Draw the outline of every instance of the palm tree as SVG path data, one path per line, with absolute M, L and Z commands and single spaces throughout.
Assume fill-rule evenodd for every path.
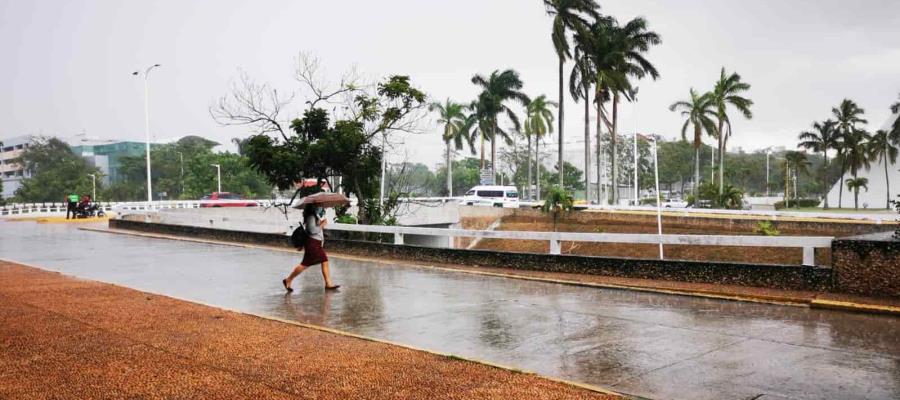
M 847 180 L 846 185 L 847 183 L 848 190 L 852 190 L 854 193 L 854 208 L 858 211 L 858 199 L 859 189 L 863 188 L 868 192 L 868 186 L 867 188 L 868 180 L 864 176 L 859 178 L 854 178 Z
M 497 70 L 493 71 L 490 76 L 486 78 L 480 75 L 475 75 L 471 81 L 483 90 L 478 97 L 476 108 L 479 119 L 489 125 L 479 124 L 482 136 L 487 134 L 491 141 L 491 165 L 492 177 L 496 176 L 496 146 L 498 133 L 509 142 L 510 136 L 498 126 L 498 115 L 505 113 L 516 130 L 520 130 L 521 126 L 518 117 L 513 110 L 505 104 L 509 101 L 514 100 L 526 106 L 530 100 L 521 90 L 523 84 L 516 71 L 508 69 L 501 72 Z M 489 132 L 485 132 L 485 128 L 489 128 Z
M 886 185 L 886 208 L 890 210 L 890 185 L 888 167 L 888 163 L 895 163 L 898 156 L 898 146 L 900 146 L 900 130 L 894 130 L 890 132 L 883 130 L 879 130 L 871 138 L 869 142 L 869 155 L 873 161 L 880 159 L 884 165 Z
M 567 33 L 583 29 L 589 25 L 589 19 L 598 19 L 600 6 L 593 0 L 543 0 L 546 11 L 553 19 L 553 25 L 551 37 L 558 59 L 558 93 L 559 115 L 558 124 L 559 143 L 558 152 L 559 186 L 563 187 L 563 150 L 564 128 L 564 66 L 565 60 L 571 57 L 570 47 Z
M 695 151 L 695 170 L 693 188 L 694 195 L 696 196 L 699 184 L 700 160 L 700 149 L 702 145 L 702 136 L 704 131 L 711 136 L 716 136 L 717 129 L 713 119 L 716 115 L 710 92 L 700 96 L 693 88 L 690 91 L 690 100 L 686 101 L 679 101 L 674 103 L 669 107 L 670 111 L 676 111 L 681 110 L 681 114 L 685 119 L 681 132 L 683 140 L 687 140 L 686 133 L 689 126 L 693 125 L 694 132 L 693 139 L 693 147 Z
M 867 132 L 861 129 L 856 129 L 847 134 L 842 137 L 843 163 L 850 171 L 853 178 L 857 178 L 858 171 L 862 168 L 868 170 L 871 166 L 870 162 L 872 158 L 870 154 L 870 147 L 869 142 L 872 136 Z
M 827 120 L 822 123 L 816 122 L 813 125 L 813 130 L 802 132 L 799 136 L 800 142 L 798 146 L 812 151 L 822 153 L 824 161 L 823 170 L 824 183 L 823 186 L 827 192 L 828 185 L 830 181 L 828 178 L 828 150 L 840 148 L 840 138 L 835 128 L 836 122 L 832 120 Z M 829 209 L 828 197 L 826 192 L 824 203 L 824 209 Z
M 841 141 L 841 145 L 836 149 L 838 153 L 838 157 L 841 161 L 841 175 L 839 189 L 839 203 L 838 208 L 842 208 L 842 196 L 844 181 L 844 175 L 848 167 L 845 158 L 845 144 L 848 138 L 852 138 L 854 132 L 857 124 L 864 124 L 868 122 L 862 118 L 864 110 L 858 107 L 856 103 L 848 99 L 844 99 L 838 107 L 832 108 L 832 114 L 835 118 L 837 131 Z
M 716 115 L 717 121 L 719 165 L 718 178 L 719 194 L 723 194 L 724 184 L 724 164 L 725 148 L 727 141 L 731 134 L 731 124 L 727 113 L 727 109 L 729 105 L 735 108 L 747 119 L 752 119 L 752 113 L 749 108 L 754 104 L 751 100 L 741 96 L 742 93 L 750 89 L 750 84 L 741 81 L 740 75 L 735 72 L 727 76 L 724 66 L 720 73 L 720 77 L 715 86 L 712 92 L 712 100 L 716 108 Z
M 527 155 L 528 161 L 528 179 L 529 197 L 531 186 L 531 161 L 530 157 L 531 141 L 534 138 L 535 146 L 535 151 L 536 185 L 537 193 L 536 197 L 539 201 L 540 195 L 540 175 L 539 144 L 540 140 L 548 133 L 553 133 L 553 127 L 554 115 L 550 108 L 558 106 L 555 102 L 548 101 L 545 95 L 540 95 L 529 102 L 526 108 L 525 135 L 528 140 L 529 155 Z
M 585 199 L 590 201 L 590 176 L 591 166 L 590 153 L 591 149 L 590 142 L 590 93 L 593 85 L 592 68 L 591 61 L 585 47 L 587 41 L 584 37 L 589 35 L 585 30 L 575 35 L 574 67 L 570 75 L 569 90 L 573 98 L 577 103 L 582 97 L 584 101 L 584 162 Z
M 799 176 L 801 172 L 806 173 L 810 164 L 805 153 L 797 151 L 789 151 L 785 153 L 785 160 L 786 178 L 785 182 L 786 192 L 786 197 L 789 201 L 791 199 L 787 195 L 791 179 L 793 177 L 794 190 L 793 194 L 795 201 L 795 206 L 799 207 L 799 192 L 798 188 L 799 184 Z
M 439 116 L 438 123 L 443 125 L 443 140 L 445 141 L 446 149 L 447 181 L 447 189 L 448 197 L 452 197 L 452 155 L 451 142 L 455 145 L 456 150 L 462 150 L 464 143 L 468 143 L 471 152 L 474 154 L 474 145 L 468 128 L 470 123 L 465 112 L 466 106 L 462 104 L 453 102 L 448 97 L 443 104 L 436 102 L 430 105 L 429 110 L 438 112 Z

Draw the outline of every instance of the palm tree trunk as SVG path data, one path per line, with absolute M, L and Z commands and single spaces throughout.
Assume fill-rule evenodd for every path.
M 558 125 L 558 182 L 560 188 L 564 189 L 563 159 L 564 155 L 564 72 L 564 58 L 560 54 L 558 69 L 558 86 L 559 102 Z
M 480 169 L 484 171 L 485 165 L 485 154 L 484 156 L 485 149 L 485 145 L 484 132 L 481 132 L 480 139 L 480 143 L 481 147 L 480 152 Z M 480 175 L 481 171 L 479 171 Z
M 694 181 L 692 186 L 692 190 L 695 200 L 695 204 L 698 199 L 698 190 L 700 175 L 700 147 L 695 145 L 695 156 Z
M 584 92 L 585 96 L 584 101 L 584 135 L 585 139 L 584 148 L 584 158 L 585 162 L 584 170 L 585 192 L 585 198 L 588 203 L 591 198 L 590 194 L 591 190 L 590 185 L 591 159 L 590 132 L 590 122 L 589 118 L 590 102 L 589 103 L 590 95 L 589 87 L 585 87 Z
M 846 162 L 842 158 L 841 163 L 841 175 L 839 189 L 839 200 L 838 209 L 842 208 L 842 197 L 844 182 L 844 177 L 846 170 Z
M 524 192 L 526 199 L 530 201 L 532 197 L 532 193 L 533 189 L 532 184 L 532 175 L 531 152 L 531 134 L 526 135 L 527 141 L 526 161 L 527 167 L 527 173 L 526 188 Z
M 491 129 L 492 130 L 491 135 L 491 174 L 492 184 L 496 184 L 496 176 L 497 172 L 496 167 L 496 144 L 497 140 L 496 129 L 496 119 L 493 119 Z
M 723 126 L 723 122 L 720 118 L 718 129 L 719 130 L 718 137 L 718 154 L 719 158 L 718 185 L 718 192 L 720 196 L 723 194 L 724 184 L 724 152 L 725 144 L 724 133 L 722 132 Z
M 598 183 L 597 198 L 598 204 L 602 204 L 604 200 L 602 198 L 602 181 L 601 183 L 602 175 L 602 132 L 603 110 L 602 104 L 600 100 L 601 99 L 599 87 L 599 82 L 598 84 L 598 88 L 595 94 L 595 101 L 597 104 L 596 137 L 597 176 L 596 174 Z
M 540 201 L 541 193 L 540 170 L 540 152 L 539 148 L 540 142 L 540 137 L 535 137 L 535 159 L 536 177 L 535 181 L 536 185 L 536 191 L 535 196 L 537 201 Z
M 829 209 L 828 196 L 828 188 L 827 183 L 829 182 L 828 177 L 828 164 L 827 151 L 823 152 L 824 164 L 824 180 L 823 189 L 825 190 L 824 209 Z
M 855 187 L 854 190 L 854 209 L 857 210 L 858 210 L 858 199 L 859 187 Z
M 611 135 L 612 153 L 611 157 L 612 169 L 612 201 L 614 206 L 618 200 L 618 174 L 617 151 L 617 144 L 618 140 L 617 133 L 617 106 L 619 97 L 619 93 L 617 92 L 613 94 L 612 129 Z
M 794 172 L 794 189 L 795 203 L 795 207 L 799 209 L 799 198 L 800 200 L 798 185 L 799 187 L 799 168 L 796 168 Z
M 890 187 L 888 171 L 888 161 L 886 158 L 886 154 L 883 158 L 883 160 L 885 168 L 886 190 L 886 209 L 890 210 L 891 209 L 890 202 Z
M 447 141 L 447 153 L 446 157 L 447 161 L 447 189 L 448 197 L 453 197 L 452 188 L 452 165 L 451 154 L 450 141 Z

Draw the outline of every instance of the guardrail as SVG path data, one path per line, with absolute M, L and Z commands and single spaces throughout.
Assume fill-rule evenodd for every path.
M 593 233 L 561 232 L 504 231 L 470 230 L 395 226 L 361 225 L 333 223 L 325 226 L 326 230 L 373 233 L 394 234 L 394 244 L 404 244 L 404 235 L 440 236 L 449 238 L 458 237 L 466 237 L 548 241 L 550 245 L 550 254 L 561 254 L 560 241 L 615 243 L 659 244 L 668 245 L 740 246 L 790 248 L 803 248 L 803 265 L 815 266 L 815 248 L 830 248 L 835 237 L 772 236 L 737 236 L 725 235 L 647 234 Z

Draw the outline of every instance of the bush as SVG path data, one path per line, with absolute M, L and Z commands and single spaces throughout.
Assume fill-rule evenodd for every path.
M 357 224 L 357 220 L 355 216 L 348 214 L 338 215 L 335 222 L 345 224 Z
M 702 205 L 707 204 L 714 208 L 737 209 L 743 208 L 743 192 L 733 186 L 726 184 L 721 195 L 719 193 L 718 186 L 712 183 L 707 182 L 702 184 L 698 187 L 697 196 L 690 195 L 686 198 L 690 207 L 698 207 Z M 706 205 L 704 208 L 708 208 Z
M 770 221 L 758 221 L 757 226 L 756 233 L 766 236 L 780 236 L 780 231 L 776 229 Z
M 817 207 L 821 201 L 818 199 L 790 199 L 788 206 L 784 201 L 780 201 L 773 204 L 776 210 L 780 210 L 785 208 L 798 207 L 797 206 L 806 208 L 811 207 Z

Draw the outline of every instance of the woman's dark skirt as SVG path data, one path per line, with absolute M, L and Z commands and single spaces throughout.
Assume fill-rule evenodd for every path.
M 308 238 L 304 247 L 304 255 L 301 264 L 305 266 L 310 266 L 322 263 L 329 260 L 322 246 L 322 242 L 316 239 Z

